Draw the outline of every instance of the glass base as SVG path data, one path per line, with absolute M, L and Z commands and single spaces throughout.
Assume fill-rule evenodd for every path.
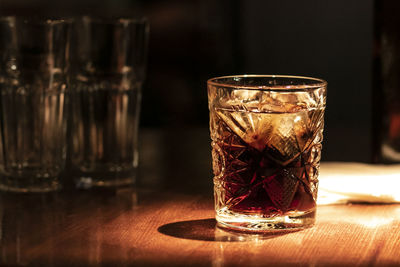
M 85 189 L 89 189 L 95 187 L 119 187 L 133 185 L 135 182 L 136 175 L 131 172 L 118 172 L 114 173 L 94 172 L 86 173 L 86 172 L 79 175 L 75 175 L 75 184 L 77 188 Z
M 18 177 L 0 176 L 0 191 L 16 192 L 25 193 L 31 192 L 36 193 L 41 193 L 57 191 L 61 189 L 61 185 L 58 177 L 45 177 L 47 178 L 39 177 Z
M 251 215 L 239 213 L 232 212 L 227 209 L 222 209 L 216 212 L 216 219 L 219 227 L 235 230 L 254 232 L 268 232 L 280 230 L 284 231 L 289 229 L 289 231 L 299 229 L 309 228 L 313 226 L 315 222 L 315 216 L 316 214 L 315 209 L 307 212 L 294 212 L 290 215 L 269 217 L 264 217 L 261 215 Z

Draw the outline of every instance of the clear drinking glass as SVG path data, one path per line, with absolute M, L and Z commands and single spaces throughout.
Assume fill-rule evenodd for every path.
M 141 91 L 145 75 L 146 56 L 147 52 L 148 25 L 146 20 L 142 19 L 118 18 L 112 19 L 85 17 L 77 22 L 75 32 L 77 41 L 73 50 L 75 54 L 75 60 L 73 66 L 71 101 L 71 135 L 70 159 L 72 174 L 78 187 L 85 188 L 104 186 L 114 186 L 129 185 L 134 182 L 136 170 L 138 163 L 138 132 Z
M 70 21 L 59 19 L 52 19 L 28 18 L 11 16 L 0 18 L 0 178 L 0 190 L 27 192 L 42 192 L 55 190 L 60 188 L 60 174 L 64 169 L 66 158 L 66 101 L 69 33 L 70 29 Z
M 319 166 L 326 100 L 326 81 L 309 77 L 254 75 L 243 75 L 214 78 L 208 81 L 208 92 L 214 180 L 214 187 L 216 218 L 220 226 L 237 229 L 253 231 L 266 231 L 276 229 L 291 229 L 311 227 L 314 223 L 315 219 Z

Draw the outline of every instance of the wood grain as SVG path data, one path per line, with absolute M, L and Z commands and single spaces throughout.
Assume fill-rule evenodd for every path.
M 72 195 L 68 193 L 42 197 L 1 195 L 1 263 L 5 266 L 13 265 L 48 266 L 97 266 L 101 265 L 128 266 L 301 266 L 377 266 L 400 265 L 400 205 L 343 205 L 318 207 L 317 224 L 312 228 L 296 232 L 261 235 L 242 234 L 219 229 L 214 221 L 212 198 L 208 195 L 191 195 L 134 190 L 106 194 L 89 193 Z

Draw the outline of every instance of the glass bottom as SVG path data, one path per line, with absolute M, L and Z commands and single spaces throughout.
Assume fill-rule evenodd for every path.
M 36 193 L 41 193 L 57 191 L 61 189 L 60 181 L 58 177 L 36 177 L 32 176 L 26 177 L 14 177 L 1 175 L 0 178 L 0 191 L 16 192 L 25 193 L 31 192 Z
M 119 187 L 132 185 L 135 183 L 136 177 L 135 171 L 125 171 L 121 172 L 82 172 L 73 176 L 75 176 L 75 184 L 77 188 L 85 189 L 89 189 L 95 187 Z
M 294 212 L 289 215 L 269 217 L 264 217 L 261 215 L 251 215 L 239 213 L 232 212 L 225 208 L 224 208 L 216 212 L 216 219 L 219 227 L 235 230 L 254 232 L 268 232 L 280 230 L 284 231 L 287 230 L 293 230 L 300 229 L 309 228 L 313 226 L 315 222 L 315 217 L 316 213 L 315 209 L 311 210 L 307 212 Z

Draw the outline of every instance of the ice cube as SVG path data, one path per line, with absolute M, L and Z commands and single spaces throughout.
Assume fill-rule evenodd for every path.
M 300 151 L 299 145 L 297 139 L 295 132 L 296 118 L 296 113 L 288 113 L 286 114 L 274 114 L 274 118 L 270 121 L 273 124 L 272 129 L 273 129 L 267 141 L 268 147 L 280 153 L 276 159 L 282 164 L 296 157 Z
M 285 104 L 280 107 L 282 112 L 260 112 L 254 105 L 244 105 L 248 108 L 249 106 L 257 111 L 247 110 L 241 105 L 236 102 L 236 105 L 232 105 L 228 108 L 224 108 L 216 109 L 216 114 L 238 137 L 251 146 L 261 152 L 267 149 L 275 151 L 276 156 L 275 160 L 280 164 L 286 165 L 299 155 L 310 143 L 311 138 L 310 133 L 308 110 L 293 104 Z M 279 102 L 273 102 L 276 104 Z
M 236 111 L 220 109 L 216 111 L 218 115 L 232 131 L 242 139 L 246 143 L 260 151 L 264 150 L 266 143 L 265 139 L 269 136 L 272 129 L 272 125 L 269 118 L 268 118 L 270 114 L 263 114 L 254 112 L 240 111 Z
M 258 107 L 258 112 L 289 113 L 293 113 L 297 112 L 301 110 L 313 108 L 317 107 L 318 103 L 321 99 L 320 96 L 307 91 L 303 92 L 287 92 L 267 91 L 262 94 L 259 98 Z

